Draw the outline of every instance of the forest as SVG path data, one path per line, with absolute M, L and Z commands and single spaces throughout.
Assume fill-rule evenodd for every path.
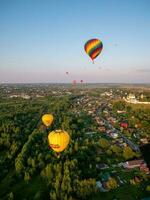
M 0 101 L 0 171 L 1 169 L 0 178 L 0 199 L 19 200 L 32 199 L 36 200 L 45 199 L 58 200 L 97 199 L 112 199 L 113 195 L 112 189 L 118 188 L 118 183 L 114 178 L 110 178 L 107 184 L 107 186 L 111 192 L 105 193 L 98 193 L 98 189 L 96 186 L 96 181 L 103 177 L 103 172 L 95 166 L 98 164 L 104 162 L 109 165 L 125 161 L 131 158 L 139 158 L 140 154 L 136 154 L 128 147 L 122 149 L 117 146 L 108 137 L 97 132 L 98 125 L 97 124 L 93 117 L 83 110 L 82 109 L 80 104 L 78 109 L 75 103 L 76 98 L 83 96 L 64 95 L 61 97 L 47 97 L 38 99 L 34 98 L 29 100 L 19 99 L 12 99 L 8 101 Z M 47 132 L 45 127 L 42 123 L 41 118 L 44 113 L 51 113 L 54 117 L 54 122 L 48 130 L 61 129 L 66 130 L 69 134 L 71 139 L 67 149 L 61 153 L 59 159 L 49 146 L 47 138 Z M 133 186 L 133 190 L 141 192 L 143 185 L 139 186 Z M 118 194 L 123 193 L 124 195 L 126 186 L 122 187 L 124 188 L 118 190 Z M 92 137 L 85 134 L 90 132 L 95 130 L 95 134 Z M 129 175 L 129 180 L 137 173 L 136 169 L 135 172 Z M 148 178 L 142 175 L 144 181 L 144 188 Z M 80 112 L 76 113 L 77 108 Z M 121 172 L 123 177 L 125 175 Z

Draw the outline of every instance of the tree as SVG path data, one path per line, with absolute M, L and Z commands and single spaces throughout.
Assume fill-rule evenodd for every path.
M 125 135 L 129 138 L 131 138 L 132 134 L 132 133 L 126 130 L 124 130 Z
M 112 152 L 109 148 L 106 152 L 108 156 L 112 155 Z
M 74 145 L 74 149 L 77 153 L 78 149 L 78 142 L 76 141 Z
M 48 164 L 42 172 L 44 175 L 48 183 L 49 184 L 50 184 L 53 177 L 53 173 L 51 164 Z
M 50 194 L 50 200 L 57 200 L 56 192 L 55 191 L 51 191 Z
M 127 160 L 132 158 L 136 155 L 135 154 L 129 146 L 125 146 L 127 147 L 124 147 L 123 153 L 123 157 Z
M 81 181 L 77 180 L 76 183 L 77 187 L 75 192 L 76 192 L 78 197 L 83 199 L 87 199 L 87 197 L 96 192 L 96 184 L 95 179 L 85 179 L 87 180 L 83 180 Z
M 20 153 L 16 159 L 15 162 L 15 168 L 17 173 L 19 173 L 24 169 L 23 162 L 22 154 Z
M 64 175 L 62 180 L 61 189 L 61 199 L 65 199 L 66 197 L 64 196 L 70 196 L 68 195 L 72 192 L 71 183 L 71 179 L 69 174 L 69 170 L 67 166 L 63 166 L 65 167 L 64 171 Z
M 42 196 L 42 191 L 39 191 L 35 194 L 34 199 L 35 200 L 40 200 L 44 198 L 42 198 L 43 194 Z
M 147 185 L 146 190 L 146 191 L 150 192 L 150 185 Z
M 112 152 L 113 152 L 118 156 L 119 156 L 121 152 L 121 148 L 116 145 L 113 145 L 111 148 Z
M 25 172 L 24 177 L 24 181 L 28 183 L 30 179 L 30 174 L 27 172 Z
M 103 138 L 102 137 L 99 141 L 100 147 L 105 148 L 103 149 L 107 149 L 109 147 L 109 143 L 108 140 L 107 140 Z
M 123 101 L 118 101 L 114 103 L 113 108 L 115 110 L 124 110 L 125 108 L 126 103 Z
M 127 106 L 126 108 L 128 113 L 130 113 L 132 111 L 132 107 L 131 106 Z
M 113 189 L 117 188 L 117 183 L 115 179 L 111 177 L 110 177 L 108 181 L 106 183 L 107 188 L 109 189 Z
M 8 195 L 8 200 L 14 200 L 14 196 L 13 192 L 10 192 Z

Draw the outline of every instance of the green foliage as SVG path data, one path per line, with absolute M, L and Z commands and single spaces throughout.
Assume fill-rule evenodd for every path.
M 78 181 L 77 179 L 76 184 L 76 189 L 78 198 L 87 199 L 87 197 L 95 193 L 96 191 L 96 183 L 94 179 L 85 179 L 87 180 Z
M 14 196 L 13 192 L 10 192 L 8 195 L 8 200 L 14 200 Z
M 53 178 L 54 177 L 53 172 L 53 168 L 52 164 L 48 164 L 41 172 L 41 176 L 46 180 L 48 185 L 50 185 Z
M 35 195 L 33 200 L 41 200 L 43 197 L 43 195 L 41 191 L 38 191 Z
M 120 156 L 122 151 L 122 150 L 119 146 L 115 145 L 112 145 L 111 147 L 111 151 L 117 155 L 118 156 Z M 109 150 L 108 149 L 108 151 L 109 151 Z
M 111 165 L 115 160 L 116 155 L 118 160 L 123 158 L 128 159 L 134 156 L 136 154 L 130 149 L 124 149 L 123 154 L 121 148 L 116 145 L 112 145 L 112 141 L 103 138 L 99 139 L 101 135 L 97 134 L 87 137 L 86 133 L 97 129 L 97 124 L 96 124 L 93 116 L 89 115 L 81 109 L 80 113 L 75 113 L 76 109 L 75 100 L 76 97 L 49 97 L 39 101 L 35 99 L 22 104 L 19 99 L 18 106 L 16 103 L 11 105 L 0 106 L 0 147 L 2 158 L 0 161 L 1 174 L 0 175 L 2 182 L 0 186 L 1 191 L 0 198 L 11 192 L 10 199 L 14 195 L 16 199 L 51 199 L 56 200 L 91 199 L 91 197 L 96 191 L 96 179 L 98 179 L 100 171 L 95 168 L 96 164 L 100 162 L 108 163 Z M 69 146 L 63 153 L 62 151 L 60 158 L 57 158 L 52 150 L 48 148 L 47 134 L 41 124 L 41 115 L 46 112 L 54 113 L 55 121 L 50 130 L 60 127 L 65 129 L 70 133 L 71 139 Z M 148 113 L 145 117 L 143 112 L 135 117 L 141 120 L 142 126 L 147 124 L 148 118 Z M 116 184 L 115 180 L 109 180 L 108 185 L 110 189 L 116 188 Z M 4 178 L 8 174 L 8 184 L 6 184 L 6 189 L 3 189 L 5 184 Z M 99 148 L 104 155 L 98 155 Z M 128 108 L 130 114 L 133 114 L 131 108 Z M 11 180 L 10 178 L 9 172 L 13 172 Z M 132 125 L 139 120 L 132 120 Z
M 110 177 L 108 181 L 106 183 L 107 188 L 110 190 L 111 189 L 113 189 L 117 188 L 117 183 L 115 179 L 111 177 Z
M 29 182 L 30 178 L 30 174 L 27 172 L 25 172 L 24 176 L 24 180 L 27 184 Z
M 108 140 L 107 140 L 103 138 L 102 137 L 99 141 L 100 148 L 101 147 L 105 149 L 107 149 L 109 147 L 109 143 Z
M 150 186 L 149 184 L 146 188 L 146 191 L 150 192 Z
M 113 105 L 113 109 L 116 110 L 124 110 L 125 108 L 126 103 L 123 101 L 116 101 Z
M 126 160 L 133 158 L 135 155 L 135 154 L 130 147 L 126 146 L 125 148 L 124 146 L 123 155 L 123 156 L 125 159 Z
M 51 191 L 50 194 L 50 200 L 57 200 L 56 192 L 55 191 Z

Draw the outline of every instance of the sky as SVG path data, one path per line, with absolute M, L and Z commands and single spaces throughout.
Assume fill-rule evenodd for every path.
M 80 81 L 81 79 L 89 83 L 150 83 L 150 0 L 58 0 L 0 0 L 0 83 L 39 83 L 41 82 L 68 83 L 74 80 Z M 84 52 L 84 43 L 91 38 L 99 38 L 103 43 L 103 49 L 101 53 L 95 60 L 95 64 L 92 64 L 89 56 Z M 68 71 L 68 75 L 65 73 Z

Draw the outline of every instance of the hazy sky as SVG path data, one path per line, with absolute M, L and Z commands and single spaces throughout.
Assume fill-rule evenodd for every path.
M 86 82 L 109 82 L 150 83 L 150 0 L 0 0 L 0 82 L 70 82 L 75 78 L 78 82 L 82 79 Z M 104 48 L 100 56 L 96 58 L 94 65 L 84 51 L 84 43 L 90 38 L 98 38 L 102 40 Z M 68 75 L 65 74 L 68 70 Z

